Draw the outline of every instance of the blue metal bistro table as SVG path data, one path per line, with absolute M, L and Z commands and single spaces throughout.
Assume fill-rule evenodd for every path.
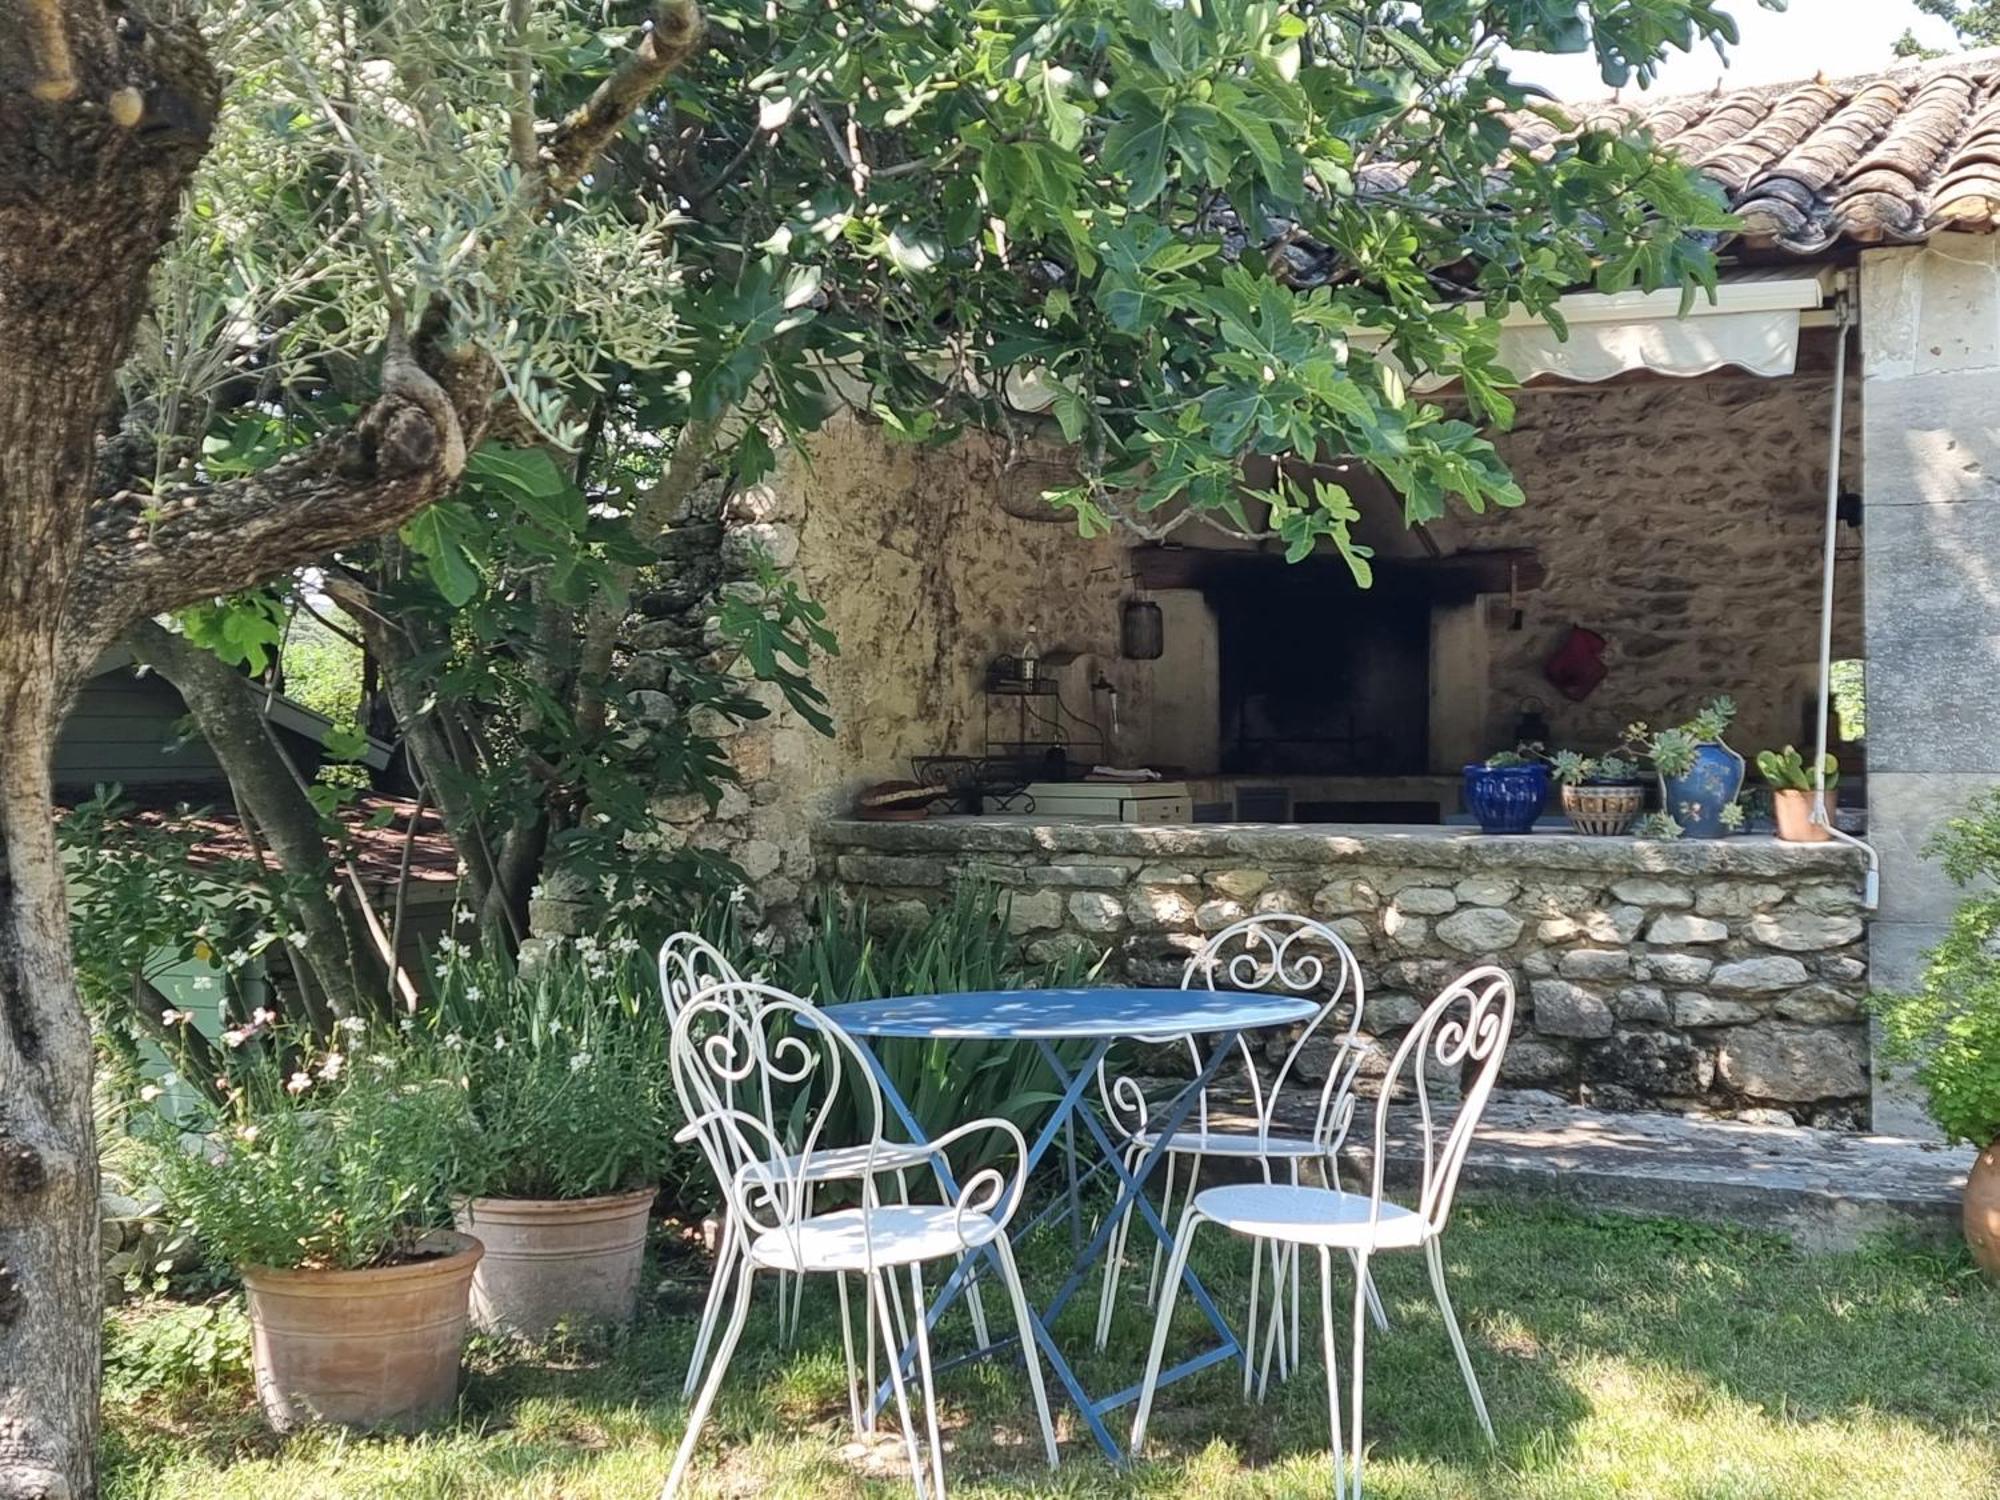
M 915 1145 L 929 1140 L 869 1043 L 886 1039 L 1007 1041 L 1036 1045 L 1062 1092 L 1045 1124 L 1030 1144 L 1025 1170 L 1031 1173 L 1061 1135 L 1081 1126 L 1120 1185 L 1118 1199 L 1087 1243 L 1079 1243 L 1069 1274 L 1047 1307 L 1028 1316 L 1044 1356 L 1102 1450 L 1116 1463 L 1125 1455 L 1103 1422 L 1106 1414 L 1138 1398 L 1138 1383 L 1103 1397 L 1091 1397 L 1048 1330 L 1098 1262 L 1128 1202 L 1163 1245 L 1173 1238 L 1144 1193 L 1144 1184 L 1164 1155 L 1167 1145 L 1219 1065 L 1232 1053 L 1238 1033 L 1310 1020 L 1317 1008 L 1308 1000 L 1285 996 L 1198 989 L 1079 988 L 979 992 L 898 997 L 836 1005 L 826 1013 L 861 1044 L 888 1104 Z M 1119 1143 L 1087 1096 L 1088 1086 L 1112 1045 L 1126 1039 L 1168 1040 L 1189 1035 L 1214 1037 L 1200 1073 L 1148 1124 L 1159 1142 L 1129 1171 L 1124 1165 Z M 1161 1375 L 1162 1386 L 1222 1361 L 1247 1356 L 1190 1267 L 1182 1276 L 1188 1292 L 1221 1341 Z M 946 1281 L 925 1315 L 932 1327 L 964 1289 L 970 1258 Z M 1080 1061 L 1066 1064 L 1058 1048 L 1063 1043 L 1090 1043 Z M 1013 1341 L 1001 1340 L 950 1364 L 991 1355 Z M 945 1163 L 937 1168 L 946 1192 L 959 1191 Z

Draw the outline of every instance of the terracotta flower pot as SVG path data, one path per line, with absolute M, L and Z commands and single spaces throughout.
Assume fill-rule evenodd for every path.
M 432 1254 L 388 1267 L 340 1271 L 283 1270 L 250 1266 L 242 1269 L 253 1330 L 253 1366 L 260 1401 L 271 1427 L 282 1433 L 316 1422 L 364 1428 L 414 1428 L 449 1412 L 455 1403 L 472 1275 L 483 1251 L 477 1239 L 440 1230 L 422 1241 Z
M 1826 842 L 1831 836 L 1827 828 L 1813 822 L 1811 815 L 1813 792 L 1793 789 L 1773 789 L 1773 807 L 1778 839 L 1789 842 Z M 1827 817 L 1832 818 L 1837 801 L 1837 788 L 1831 788 L 1826 792 Z
M 657 1190 L 650 1188 L 632 1192 L 575 1200 L 480 1198 L 461 1203 L 455 1219 L 462 1230 L 476 1234 L 487 1250 L 471 1284 L 471 1312 L 476 1328 L 541 1340 L 562 1323 L 574 1327 L 624 1325 L 632 1318 L 642 1266 L 649 1211 Z
M 1994 1143 L 1979 1155 L 1969 1175 L 1962 1201 L 1964 1235 L 1973 1257 L 1989 1276 L 2000 1278 L 2000 1143 Z

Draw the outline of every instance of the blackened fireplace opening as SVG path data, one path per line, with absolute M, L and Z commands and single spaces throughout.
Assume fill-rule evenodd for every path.
M 1403 581 L 1379 580 L 1371 590 L 1357 588 L 1344 566 L 1287 565 L 1277 558 L 1258 558 L 1255 565 L 1221 569 L 1201 585 L 1217 616 L 1220 662 L 1221 772 L 1236 776 L 1399 776 L 1422 773 L 1428 764 L 1431 597 Z

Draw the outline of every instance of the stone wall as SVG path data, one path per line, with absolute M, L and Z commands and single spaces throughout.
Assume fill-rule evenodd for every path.
M 833 821 L 821 831 L 822 861 L 886 925 L 909 920 L 968 875 L 1002 882 L 1011 894 L 1011 922 L 1038 958 L 1073 949 L 1108 954 L 1107 980 L 1172 986 L 1204 936 L 1254 912 L 1291 912 L 1324 918 L 1355 951 L 1367 983 L 1366 1029 L 1379 1040 L 1393 1038 L 1454 975 L 1478 962 L 1502 962 L 1521 985 L 1517 1026 L 1503 1074 L 1506 1085 L 1613 1108 L 1669 1108 L 1855 1129 L 1865 1123 L 1869 1059 L 1861 1005 L 1867 986 L 1859 856 L 1849 849 L 1746 839 L 1676 845 L 1553 835 L 1501 840 L 1426 829 L 1173 828 L 943 818 L 913 825 Z
M 1902 990 L 1918 982 L 1926 950 L 1941 938 L 1960 895 L 1923 850 L 1932 833 L 1977 793 L 2000 781 L 2000 410 L 2000 243 L 1987 236 L 1944 234 L 1922 247 L 1864 251 L 1860 271 L 1866 447 L 1870 835 L 1882 858 L 1881 907 L 1872 935 L 1872 962 L 1881 987 Z M 1886 1079 L 1877 1099 L 1877 1127 L 1911 1133 L 1932 1132 L 1917 1092 Z
M 829 699 L 835 734 L 820 736 L 764 684 L 748 688 L 772 713 L 748 725 L 707 722 L 740 780 L 712 813 L 700 797 L 666 798 L 656 808 L 667 838 L 728 855 L 749 877 L 755 917 L 784 926 L 797 920 L 816 873 L 809 832 L 824 818 L 847 809 L 860 785 L 910 775 L 913 755 L 982 753 L 985 736 L 983 683 L 992 658 L 1019 651 L 1033 622 L 1044 654 L 1075 657 L 1059 671 L 1066 708 L 1109 729 L 1109 698 L 1090 689 L 1100 678 L 1117 689 L 1125 738 L 1106 753 L 1145 759 L 1152 672 L 1118 656 L 1119 604 L 1130 591 L 1127 549 L 1122 539 L 1085 540 L 1054 511 L 1030 520 L 1009 513 L 1002 501 L 1040 516 L 1038 494 L 1061 476 L 1057 456 L 1033 450 L 1012 456 L 1000 441 L 977 434 L 936 450 L 893 441 L 869 424 L 842 418 L 784 455 L 769 480 L 728 495 L 711 485 L 693 494 L 667 539 L 668 568 L 661 586 L 640 598 L 618 669 L 643 690 L 665 671 L 657 651 L 719 651 L 715 613 L 724 592 L 755 589 L 759 557 L 767 558 L 824 607 L 839 649 L 814 661 L 811 678 Z M 543 907 L 555 912 L 563 893 L 554 889 Z
M 736 777 L 713 808 L 699 793 L 659 798 L 652 806 L 663 844 L 713 850 L 731 859 L 749 879 L 754 917 L 782 928 L 799 921 L 815 868 L 810 832 L 819 810 L 800 799 L 800 787 L 811 778 L 819 735 L 789 707 L 776 687 L 755 681 L 747 663 L 718 630 L 719 600 L 734 591 L 758 592 L 762 557 L 784 570 L 797 563 L 798 539 L 783 518 L 790 511 L 781 493 L 759 486 L 730 496 L 716 481 L 691 492 L 664 541 L 665 568 L 634 598 L 635 612 L 622 631 L 615 669 L 643 710 L 654 701 L 663 721 L 679 713 L 667 692 L 670 655 L 703 656 L 708 665 L 743 679 L 742 694 L 764 705 L 768 717 L 739 722 L 707 710 L 695 709 L 691 726 L 715 740 Z M 547 875 L 529 912 L 536 935 L 574 933 L 586 919 L 589 902 L 560 868 Z
M 1011 463 L 1003 443 L 978 434 L 936 450 L 893 442 L 875 427 L 843 420 L 814 437 L 809 453 L 791 459 L 768 486 L 787 508 L 798 535 L 798 576 L 807 592 L 824 604 L 842 651 L 816 668 L 815 677 L 835 705 L 836 736 L 820 749 L 813 792 L 850 791 L 867 779 L 910 776 L 910 757 L 930 753 L 978 754 L 984 749 L 985 670 L 996 656 L 1016 653 L 1035 625 L 1043 654 L 1071 653 L 1076 659 L 1058 670 L 1067 709 L 1082 718 L 1108 720 L 1108 700 L 1094 704 L 1090 686 L 1101 675 L 1120 690 L 1122 720 L 1136 737 L 1147 719 L 1151 672 L 1118 654 L 1119 602 L 1130 592 L 1127 550 L 1122 538 L 1084 539 L 1060 512 L 1023 520 L 1002 503 L 1043 514 L 1038 495 L 1064 472 L 1053 454 L 1030 455 Z
M 1748 751 L 1800 741 L 1816 710 L 1818 629 L 1831 382 L 1826 378 L 1758 379 L 1725 376 L 1521 394 L 1517 425 L 1493 440 L 1528 497 L 1524 506 L 1464 523 L 1461 542 L 1476 549 L 1532 548 L 1548 572 L 1542 587 L 1521 593 L 1522 628 L 1484 619 L 1485 752 L 1506 743 L 1523 699 L 1544 701 L 1557 742 L 1588 748 L 1608 745 L 1630 721 L 1679 719 L 1717 692 L 1734 695 L 1741 711 L 1735 742 Z M 1608 637 L 1608 679 L 1582 703 L 1569 703 L 1546 682 L 1542 664 L 1572 624 Z M 1849 532 L 1837 575 L 1836 659 L 1863 653 L 1859 535 Z M 1860 488 L 1860 411 L 1849 403 L 1849 487 Z

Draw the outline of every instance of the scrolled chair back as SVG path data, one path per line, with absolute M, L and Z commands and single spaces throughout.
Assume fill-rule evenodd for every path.
M 808 1163 L 813 1153 L 837 1143 L 825 1139 L 830 1121 L 857 1120 L 861 1142 L 855 1179 L 871 1191 L 875 1159 L 882 1148 L 883 1102 L 875 1079 L 856 1043 L 815 1005 L 775 986 L 741 979 L 716 983 L 691 994 L 674 1019 L 669 1052 L 673 1078 L 686 1122 L 676 1139 L 696 1141 L 722 1188 L 734 1223 L 748 1240 L 768 1231 L 792 1231 L 813 1212 Z
M 1210 936 L 1182 968 L 1181 988 L 1325 996 L 1324 1004 L 1287 1051 L 1274 1073 L 1261 1064 L 1251 1036 L 1239 1036 L 1236 1045 L 1260 1136 L 1270 1135 L 1279 1097 L 1308 1045 L 1331 1029 L 1334 1039 L 1328 1070 L 1317 1100 L 1312 1137 L 1331 1151 L 1338 1150 L 1352 1113 L 1352 1084 L 1361 1056 L 1358 1036 L 1362 1021 L 1364 982 L 1352 949 L 1329 926 L 1310 917 L 1272 912 L 1238 920 Z M 1150 1106 L 1137 1079 L 1100 1070 L 1100 1092 L 1109 1115 L 1132 1135 L 1146 1130 Z M 1196 1100 L 1191 1129 L 1206 1135 L 1210 1129 L 1210 1097 L 1205 1088 Z M 1179 1040 L 1187 1047 L 1196 1073 L 1203 1063 L 1194 1038 L 1162 1038 L 1155 1042 Z
M 1347 943 L 1325 923 L 1293 914 L 1271 914 L 1248 918 L 1218 932 L 1189 965 L 1189 974 L 1205 963 L 1211 974 L 1218 963 L 1230 988 L 1327 996 L 1319 1011 L 1294 1040 L 1265 1091 L 1245 1040 L 1246 1059 L 1261 1132 L 1268 1135 L 1279 1099 L 1307 1048 L 1322 1035 L 1333 1043 L 1316 1104 L 1312 1137 L 1330 1153 L 1340 1149 L 1353 1112 L 1353 1084 L 1362 1056 L 1359 1035 L 1363 1017 L 1365 985 L 1358 961 Z
M 674 1023 L 680 1011 L 693 996 L 717 984 L 741 982 L 742 976 L 714 944 L 693 931 L 682 930 L 669 936 L 660 949 L 658 963 L 662 999 L 669 1025 Z
M 1407 1073 L 1414 1098 L 1422 1172 L 1418 1209 L 1435 1232 L 1443 1229 L 1472 1139 L 1495 1084 L 1511 1033 L 1516 1003 L 1516 988 L 1510 975 L 1498 966 L 1484 965 L 1462 974 L 1432 1001 L 1401 1041 L 1388 1066 L 1376 1105 L 1371 1220 L 1380 1219 L 1391 1107 Z M 1429 1065 L 1458 1073 L 1457 1105 L 1432 1105 Z

